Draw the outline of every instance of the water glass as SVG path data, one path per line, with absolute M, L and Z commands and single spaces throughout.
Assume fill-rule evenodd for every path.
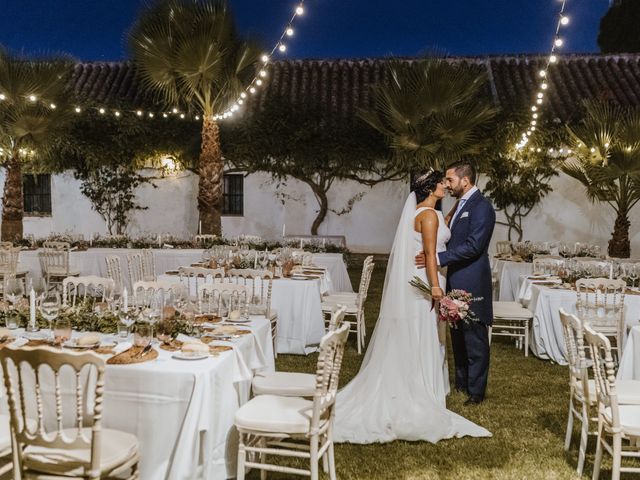
M 57 317 L 59 313 L 60 307 L 60 296 L 56 293 L 52 293 L 44 298 L 40 303 L 40 311 L 42 315 L 49 323 L 49 328 L 52 332 L 52 323 Z
M 54 343 L 58 344 L 62 344 L 71 339 L 72 331 L 71 321 L 66 318 L 58 318 L 55 323 L 54 332 Z
M 117 322 L 117 336 L 120 340 L 124 341 L 125 340 L 129 337 L 129 326 L 121 322 Z
M 152 337 L 152 326 L 147 323 L 138 323 L 135 327 L 134 338 L 133 342 L 134 346 L 141 347 L 145 347 L 151 343 Z
M 13 330 L 19 328 L 19 315 L 16 311 L 10 310 L 6 312 L 5 313 L 5 325 L 7 329 Z

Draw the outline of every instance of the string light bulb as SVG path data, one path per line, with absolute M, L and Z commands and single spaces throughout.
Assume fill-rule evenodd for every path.
M 569 21 L 569 17 L 562 15 L 560 20 L 560 24 L 564 26 L 568 25 L 570 20 Z
M 37 100 L 37 97 L 34 95 L 32 94 L 28 96 L 29 101 L 34 102 L 38 101 Z
M 293 28 L 289 27 L 286 30 L 286 35 L 288 36 L 292 36 L 294 35 L 294 31 Z
M 144 113 L 140 110 L 137 110 L 136 113 L 137 116 L 142 116 L 143 114 Z
M 51 102 L 50 107 L 51 109 L 55 109 L 57 108 L 56 104 L 52 103 Z
M 104 108 L 100 108 L 99 111 L 100 114 L 104 114 L 105 113 L 105 109 Z
M 75 109 L 74 109 L 76 113 L 81 113 L 81 111 L 82 111 L 80 107 L 75 107 Z
M 280 52 L 284 53 L 285 52 L 287 48 L 285 44 L 281 43 L 278 48 Z
M 3 94 L 0 94 L 0 101 L 4 101 L 6 98 L 7 97 Z
M 300 16 L 304 14 L 304 9 L 302 5 L 298 5 L 300 6 L 297 6 L 295 11 L 296 15 Z
M 269 56 L 267 54 L 263 54 L 261 58 L 261 61 L 264 63 L 268 63 L 269 59 Z
M 563 44 L 563 40 L 560 38 L 556 38 L 555 42 L 554 40 L 554 45 L 557 47 L 561 47 Z

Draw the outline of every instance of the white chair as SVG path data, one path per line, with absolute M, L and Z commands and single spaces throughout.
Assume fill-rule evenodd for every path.
M 557 274 L 559 269 L 565 264 L 565 259 L 559 256 L 547 255 L 538 255 L 533 258 L 533 274 Z
M 528 357 L 529 341 L 529 333 L 530 325 L 533 315 L 531 311 L 525 308 L 519 302 L 501 301 L 495 301 L 493 304 L 493 325 L 489 327 L 489 342 L 495 336 L 503 336 L 515 338 L 518 348 L 523 348 L 525 357 Z
M 225 273 L 224 268 L 213 269 L 202 267 L 179 267 L 178 271 L 179 277 L 181 282 L 185 283 L 185 278 L 188 287 L 190 288 L 191 281 L 192 279 L 195 287 L 195 297 L 199 299 L 199 291 L 200 283 L 204 284 L 204 283 L 225 277 Z
M 124 284 L 124 280 L 122 274 L 121 261 L 119 256 L 115 255 L 108 255 L 105 257 L 107 276 L 114 281 L 114 285 L 115 291 L 121 294 L 125 285 Z
M 75 305 L 79 296 L 84 301 L 89 296 L 104 302 L 114 293 L 114 281 L 110 278 L 106 278 L 95 276 L 79 276 L 77 277 L 68 277 L 64 279 L 62 283 L 63 289 L 62 301 L 63 305 Z
M 38 252 L 42 273 L 46 280 L 46 283 L 49 289 L 61 286 L 63 279 L 72 276 L 76 276 L 80 275 L 80 271 L 70 270 L 70 248 L 68 243 L 64 242 L 45 242 L 43 251 Z
M 330 315 L 339 304 L 346 306 L 346 315 L 355 317 L 352 332 L 356 332 L 357 350 L 359 355 L 365 345 L 366 332 L 365 327 L 365 315 L 364 306 L 367 296 L 373 269 L 375 264 L 371 262 L 364 266 L 359 289 L 355 299 L 338 296 L 331 296 L 323 297 L 322 304 L 322 310 L 325 315 Z
M 255 375 L 252 384 L 252 391 L 254 395 L 266 395 L 264 394 L 287 396 L 310 397 L 314 396 L 316 385 L 316 375 L 307 373 L 287 372 L 260 372 Z M 346 310 L 345 306 L 340 306 L 332 313 L 329 332 L 335 331 L 341 327 L 343 322 Z
M 204 248 L 205 247 L 212 244 L 219 238 L 217 235 L 209 234 L 198 234 L 200 235 L 195 235 L 194 240 L 196 244 Z
M 335 292 L 325 295 L 322 299 L 332 302 L 341 300 L 355 302 L 360 290 L 368 290 L 368 285 L 371 279 L 372 269 L 366 268 L 373 263 L 374 255 L 369 255 L 364 260 L 358 292 Z
M 502 241 L 497 241 L 496 244 L 496 253 L 499 255 L 510 255 L 512 252 L 512 242 L 509 240 L 504 240 Z
M 143 279 L 147 281 L 154 281 L 157 279 L 155 263 L 155 258 L 152 249 L 144 249 L 141 251 L 142 255 L 142 259 Z
M 13 469 L 13 464 L 11 457 L 13 451 L 12 444 L 12 438 L 10 424 L 10 417 L 6 415 L 0 415 L 0 460 L 7 463 L 0 468 L 0 475 L 4 475 Z
M 266 471 L 271 471 L 308 476 L 313 480 L 319 480 L 319 460 L 323 458 L 323 465 L 332 480 L 336 480 L 334 452 L 332 434 L 335 401 L 344 350 L 350 327 L 348 323 L 344 323 L 339 329 L 326 334 L 321 341 L 316 373 L 316 386 L 312 401 L 299 397 L 289 397 L 273 395 L 260 395 L 253 398 L 239 409 L 235 415 L 235 425 L 239 433 L 237 480 L 245 480 L 245 468 L 254 468 L 262 470 L 264 479 Z M 310 461 L 309 469 L 304 469 L 266 463 L 266 454 L 273 456 L 294 457 Z M 258 454 L 257 462 L 246 459 L 248 455 Z
M 177 295 L 183 293 L 186 287 L 179 283 L 156 281 L 139 281 L 134 283 L 132 288 L 133 298 L 136 306 L 141 307 L 149 307 L 156 300 L 162 299 L 164 303 L 164 298 L 172 293 Z
M 624 300 L 626 288 L 626 281 L 619 279 L 597 278 L 588 278 L 586 279 L 577 279 L 576 284 L 577 297 L 576 310 L 577 316 L 584 322 L 588 324 L 595 330 L 611 338 L 615 338 L 618 357 L 622 355 L 624 332 Z
M 135 252 L 127 255 L 127 264 L 130 282 L 131 286 L 140 281 L 150 281 L 153 279 L 146 279 L 144 274 L 143 261 L 143 257 L 141 252 Z
M 227 313 L 235 310 L 239 311 L 241 315 L 247 317 L 249 313 L 248 305 L 250 299 L 249 288 L 243 285 L 239 285 L 232 283 L 216 283 L 205 283 L 200 289 L 198 302 L 200 311 L 204 313 L 212 313 L 222 317 Z
M 271 324 L 271 329 L 274 355 L 277 359 L 277 322 L 278 318 L 277 313 L 271 306 L 273 277 L 273 273 L 268 270 L 246 269 L 230 269 L 227 274 L 224 280 L 233 283 L 247 286 L 250 291 L 249 304 L 249 314 L 262 315 L 268 318 Z
M 604 449 L 612 456 L 612 467 L 611 480 L 619 480 L 621 472 L 627 472 L 640 473 L 640 467 L 622 467 L 622 458 L 640 458 L 640 405 L 621 405 L 618 398 L 611 344 L 606 336 L 597 332 L 588 324 L 584 324 L 584 336 L 590 350 L 597 398 L 598 416 L 598 439 L 592 480 L 598 480 Z
M 138 479 L 138 441 L 135 436 L 124 432 L 102 428 L 102 418 L 105 377 L 105 361 L 93 352 L 79 353 L 64 352 L 50 348 L 19 348 L 5 347 L 0 352 L 0 358 L 8 399 L 12 430 L 16 445 L 14 456 L 13 470 L 21 479 L 34 478 L 42 479 L 63 478 L 94 479 L 112 477 L 128 474 L 124 478 Z M 36 426 L 25 420 L 29 403 L 37 414 Z M 42 385 L 46 378 L 52 378 L 54 399 Z M 87 396 L 90 386 L 86 378 L 95 378 L 95 385 L 91 385 L 91 392 Z M 67 392 L 71 392 L 73 402 L 68 402 Z M 71 407 L 62 408 L 64 403 L 70 403 Z M 66 382 L 61 388 L 61 376 Z

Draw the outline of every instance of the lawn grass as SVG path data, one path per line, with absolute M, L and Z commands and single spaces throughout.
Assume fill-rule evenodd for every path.
M 526 358 L 507 339 L 492 343 L 489 385 L 486 401 L 479 406 L 463 407 L 465 396 L 455 393 L 448 398 L 448 408 L 489 429 L 493 434 L 493 438 L 467 438 L 446 440 L 438 443 L 396 441 L 391 443 L 366 445 L 336 444 L 337 478 L 342 479 L 491 479 L 502 480 L 525 479 L 578 479 L 576 471 L 578 432 L 576 430 L 571 451 L 564 453 L 563 446 L 568 406 L 567 368 L 531 357 Z M 376 256 L 376 263 L 366 304 L 367 334 L 370 339 L 377 318 L 386 265 L 386 256 Z M 279 370 L 312 372 L 315 368 L 316 355 L 303 356 L 281 355 L 276 362 Z M 357 372 L 363 357 L 356 353 L 354 337 L 350 337 L 341 374 L 341 385 L 346 384 Z M 358 286 L 363 256 L 353 255 L 350 260 L 349 273 L 354 286 Z M 584 478 L 591 477 L 595 440 L 590 438 Z M 610 479 L 610 460 L 605 456 L 600 479 Z M 269 473 L 269 479 L 294 478 L 286 475 Z M 248 478 L 260 478 L 255 470 Z M 364 409 L 368 399 L 362 398 Z M 622 479 L 634 476 L 623 474 Z M 451 357 L 449 365 L 454 365 Z

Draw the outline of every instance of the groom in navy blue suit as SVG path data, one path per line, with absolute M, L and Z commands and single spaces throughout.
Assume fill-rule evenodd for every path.
M 451 329 L 452 344 L 455 362 L 455 386 L 457 390 L 467 393 L 469 397 L 465 405 L 481 403 L 485 397 L 489 368 L 489 345 L 488 328 L 492 323 L 493 316 L 492 301 L 492 278 L 488 250 L 496 219 L 494 208 L 475 185 L 476 181 L 476 171 L 472 164 L 460 161 L 446 170 L 446 184 L 451 195 L 458 199 L 454 208 L 447 217 L 451 231 L 451 237 L 447 245 L 447 250 L 438 254 L 438 262 L 440 266 L 447 267 L 447 290 L 462 289 L 481 299 L 472 303 L 471 308 L 480 320 L 469 324 L 463 324 L 456 329 Z M 420 267 L 424 262 L 424 256 L 417 255 L 416 262 Z

